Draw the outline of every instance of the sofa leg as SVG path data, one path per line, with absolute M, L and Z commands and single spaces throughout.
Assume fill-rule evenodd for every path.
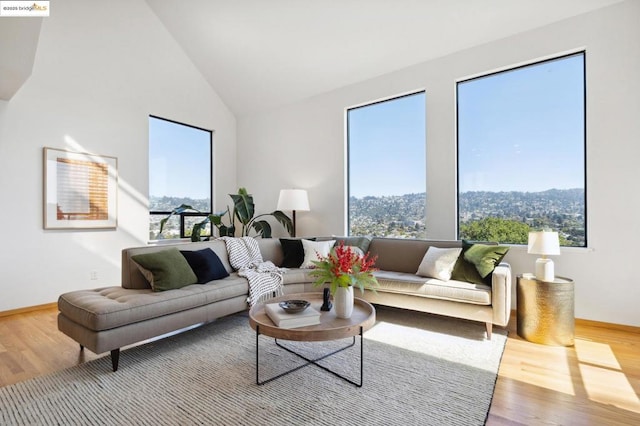
M 80 344 L 79 347 L 80 345 L 80 351 L 83 351 L 84 350 L 84 346 Z
M 116 372 L 118 368 L 119 358 L 120 353 L 120 349 L 119 348 L 117 349 L 111 350 L 111 357 L 113 372 Z
M 487 340 L 491 340 L 492 336 L 492 323 L 490 322 L 486 322 L 486 328 Z

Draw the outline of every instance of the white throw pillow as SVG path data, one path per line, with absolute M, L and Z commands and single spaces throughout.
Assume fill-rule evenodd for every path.
M 321 241 L 312 241 L 302 239 L 302 243 L 304 251 L 304 259 L 300 267 L 301 268 L 312 268 L 316 266 L 311 261 L 318 261 L 320 257 L 324 257 L 328 256 L 336 241 L 335 240 Z
M 423 258 L 416 275 L 435 278 L 445 281 L 451 280 L 451 275 L 456 262 L 463 248 L 445 248 L 429 247 Z

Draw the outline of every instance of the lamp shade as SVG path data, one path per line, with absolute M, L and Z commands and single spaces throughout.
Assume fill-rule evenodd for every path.
M 310 210 L 308 198 L 307 191 L 302 189 L 281 189 L 280 192 L 277 207 L 278 210 L 293 211 L 308 211 Z
M 536 232 L 530 232 L 528 238 L 528 253 L 533 254 L 539 254 L 544 256 L 549 255 L 560 255 L 560 249 L 558 233 L 550 231 L 540 231 Z

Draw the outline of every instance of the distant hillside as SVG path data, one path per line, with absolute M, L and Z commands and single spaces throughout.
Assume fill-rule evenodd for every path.
M 165 196 L 161 197 L 150 196 L 150 203 L 149 211 L 159 211 L 170 212 L 175 208 L 183 204 L 189 205 L 200 211 L 208 212 L 210 208 L 210 199 L 195 199 L 184 197 L 169 197 Z
M 369 196 L 361 198 L 351 197 L 349 201 L 350 219 L 350 233 L 356 235 L 390 236 L 408 238 L 426 238 L 425 217 L 425 193 L 419 194 L 408 194 L 400 196 L 389 196 L 377 197 Z
M 150 211 L 161 212 L 170 212 L 175 208 L 183 204 L 189 205 L 198 210 L 207 213 L 210 209 L 210 201 L 207 199 L 194 199 L 183 197 L 150 197 L 149 207 Z M 165 214 L 154 214 L 149 217 L 150 222 L 149 239 L 152 240 L 163 238 L 167 239 L 180 237 L 180 224 L 179 217 L 175 216 L 169 221 L 165 225 L 162 236 L 159 233 L 160 225 L 160 221 L 168 215 Z M 190 236 L 190 231 L 194 223 L 201 221 L 203 217 L 193 217 L 186 220 L 185 232 Z
M 537 218 L 552 215 L 569 215 L 575 217 L 584 217 L 584 189 L 574 189 L 562 190 L 552 189 L 547 191 L 537 192 L 494 192 L 478 191 L 461 193 L 459 199 L 460 210 L 463 222 L 475 219 L 481 219 L 489 216 L 516 219 L 525 221 L 530 218 Z
M 584 245 L 585 225 L 584 189 L 557 190 L 556 189 L 539 192 L 494 192 L 478 191 L 461 193 L 459 197 L 461 225 L 491 217 L 522 222 L 536 229 L 546 227 L 559 231 L 574 245 Z M 423 238 L 427 235 L 424 224 L 425 211 L 425 193 L 400 196 L 349 198 L 351 234 Z
M 460 193 L 459 200 L 461 225 L 466 225 L 487 218 L 495 218 L 525 223 L 534 229 L 548 228 L 559 231 L 571 246 L 585 246 L 585 209 L 582 189 L 574 189 L 562 190 L 552 189 L 539 192 L 493 192 L 479 191 Z M 349 201 L 350 217 L 350 233 L 356 235 L 384 236 L 406 238 L 426 238 L 425 215 L 425 193 L 398 196 L 368 197 L 359 198 L 351 197 Z M 182 204 L 188 204 L 202 211 L 208 211 L 208 200 L 196 200 L 188 198 L 166 197 L 151 197 L 150 204 L 153 211 L 169 211 Z M 167 224 L 167 230 L 163 233 L 166 238 L 179 235 L 177 219 Z M 162 214 L 151 218 L 151 228 L 150 237 L 155 239 Z

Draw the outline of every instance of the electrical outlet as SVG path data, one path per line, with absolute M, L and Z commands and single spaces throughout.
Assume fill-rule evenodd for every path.
M 92 270 L 90 273 L 90 280 L 98 280 L 98 272 L 96 270 Z

